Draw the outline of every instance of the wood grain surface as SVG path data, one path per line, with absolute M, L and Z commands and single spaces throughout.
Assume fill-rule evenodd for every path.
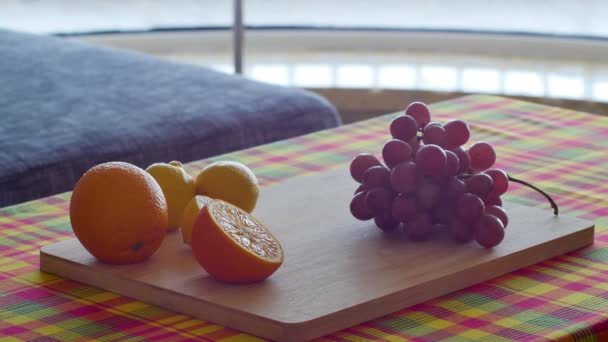
M 348 204 L 356 187 L 345 168 L 299 177 L 263 189 L 258 207 L 254 213 L 280 240 L 285 250 L 285 261 L 282 267 L 266 281 L 249 285 L 230 285 L 213 280 L 195 261 L 188 246 L 182 245 L 180 232 L 169 234 L 158 252 L 145 262 L 133 265 L 115 266 L 100 263 L 85 250 L 75 238 L 43 247 L 40 253 L 40 266 L 42 270 L 173 310 L 273 340 L 286 341 L 304 341 L 363 322 L 588 245 L 593 242 L 594 223 L 562 215 L 555 217 L 550 210 L 506 204 L 510 220 L 503 243 L 492 249 L 483 249 L 474 243 L 458 244 L 440 236 L 425 242 L 412 242 L 396 234 L 384 234 L 370 222 L 356 221 L 349 213 Z

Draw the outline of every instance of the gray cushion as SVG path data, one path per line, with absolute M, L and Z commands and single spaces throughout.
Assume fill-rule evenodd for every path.
M 265 84 L 195 66 L 179 64 L 124 50 L 98 47 L 59 38 L 32 35 L 0 30 L 0 207 L 69 190 L 87 169 L 99 163 L 112 160 L 122 160 L 144 167 L 153 162 L 175 160 L 186 162 L 336 126 L 341 123 L 335 109 L 322 98 L 306 91 Z

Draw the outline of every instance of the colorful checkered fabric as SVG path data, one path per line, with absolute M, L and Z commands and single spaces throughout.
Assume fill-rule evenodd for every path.
M 461 117 L 470 123 L 474 139 L 489 141 L 496 147 L 499 167 L 536 184 L 554 196 L 564 214 L 590 219 L 596 223 L 596 243 L 589 248 L 562 256 L 333 334 L 320 339 L 330 341 L 534 341 L 538 340 L 581 341 L 608 340 L 608 167 L 608 118 L 491 96 L 471 96 L 432 105 L 435 121 Z M 112 341 L 182 341 L 189 340 L 252 341 L 256 338 L 239 332 L 75 282 L 39 272 L 39 249 L 44 245 L 72 237 L 67 211 L 70 195 L 64 194 L 0 210 L 0 341 L 76 341 L 89 340 Z M 376 119 L 189 164 L 186 168 L 193 174 L 212 160 L 229 159 L 240 161 L 252 167 L 264 185 L 279 182 L 287 178 L 337 167 L 344 167 L 355 154 L 362 152 L 378 153 L 383 142 L 388 139 L 388 124 L 393 114 Z M 544 198 L 526 188 L 512 185 L 506 200 L 534 206 L 549 207 Z

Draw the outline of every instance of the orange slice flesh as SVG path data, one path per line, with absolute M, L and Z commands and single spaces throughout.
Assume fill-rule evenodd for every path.
M 245 211 L 229 203 L 219 200 L 210 200 L 200 213 L 193 227 L 191 244 L 193 253 L 201 266 L 212 276 L 222 281 L 234 283 L 249 283 L 263 280 L 267 278 L 281 266 L 284 256 L 282 247 L 279 242 L 261 222 Z
M 212 217 L 228 236 L 242 248 L 254 254 L 260 258 L 265 259 L 271 262 L 281 262 L 283 257 L 282 248 L 276 239 L 265 227 L 249 214 L 234 206 L 229 205 L 224 202 L 218 202 L 210 208 Z

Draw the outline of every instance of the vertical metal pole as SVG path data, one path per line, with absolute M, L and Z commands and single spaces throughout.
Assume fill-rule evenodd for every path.
M 243 35 L 244 31 L 242 10 L 243 8 L 242 4 L 242 0 L 234 0 L 234 13 L 233 36 L 234 64 L 234 69 L 237 74 L 243 74 Z

